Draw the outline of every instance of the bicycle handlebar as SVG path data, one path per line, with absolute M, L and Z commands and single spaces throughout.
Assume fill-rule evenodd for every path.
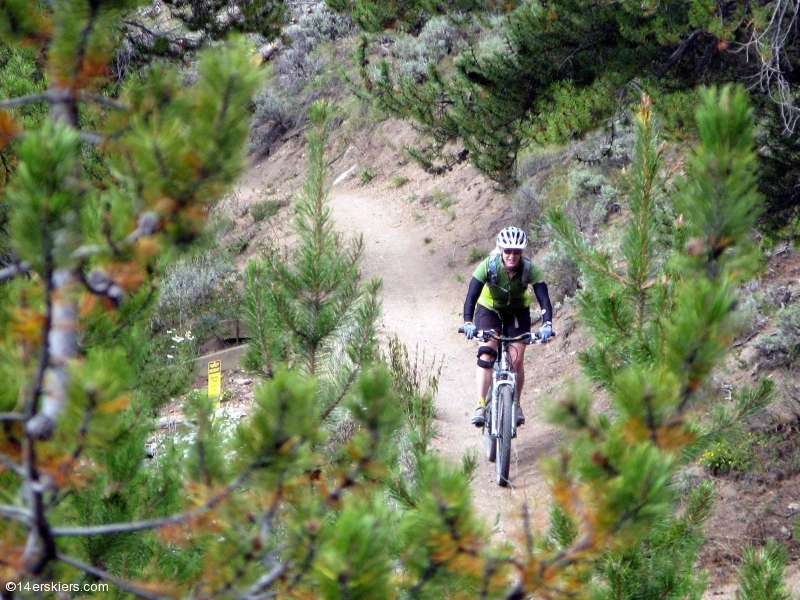
M 505 336 L 498 334 L 495 330 L 492 329 L 488 330 L 477 330 L 474 337 L 480 341 L 494 340 L 498 342 L 522 342 L 527 344 L 542 343 L 547 343 L 540 339 L 538 332 L 527 332 L 515 337 Z M 464 329 L 463 326 L 458 328 L 458 333 L 464 333 Z M 554 331 L 551 335 L 555 337 L 556 333 Z

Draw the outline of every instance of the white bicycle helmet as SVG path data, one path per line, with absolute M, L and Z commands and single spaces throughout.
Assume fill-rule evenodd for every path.
M 513 249 L 524 250 L 527 245 L 527 237 L 524 231 L 514 226 L 510 226 L 501 230 L 498 234 L 496 240 L 497 248 L 509 250 Z

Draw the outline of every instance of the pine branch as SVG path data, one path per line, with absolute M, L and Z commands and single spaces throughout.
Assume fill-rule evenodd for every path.
M 273 377 L 273 366 L 269 348 L 268 334 L 270 333 L 267 318 L 265 302 L 269 294 L 268 289 L 267 277 L 265 272 L 266 264 L 263 260 L 254 260 L 248 264 L 245 274 L 245 290 L 244 303 L 246 322 L 251 331 L 255 333 L 256 347 L 260 353 L 261 368 L 269 379 Z
M 68 92 L 59 88 L 53 88 L 44 92 L 22 96 L 4 100 L 0 100 L 0 108 L 15 108 L 35 103 L 43 102 L 49 104 L 63 102 L 71 97 Z M 77 99 L 87 102 L 92 102 L 105 107 L 120 110 L 125 110 L 128 108 L 125 104 L 102 95 L 81 92 L 76 95 Z

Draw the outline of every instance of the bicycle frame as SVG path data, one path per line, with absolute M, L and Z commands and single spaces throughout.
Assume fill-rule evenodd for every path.
M 515 400 L 511 415 L 511 438 L 517 437 L 517 409 L 516 405 L 517 395 L 517 375 L 511 368 L 511 353 L 510 348 L 511 342 L 520 342 L 531 343 L 531 334 L 525 334 L 512 338 L 492 334 L 488 339 L 496 339 L 498 346 L 497 358 L 492 369 L 492 382 L 491 387 L 492 397 L 489 409 L 491 417 L 488 435 L 495 439 L 499 434 L 500 428 L 497 421 L 499 413 L 497 409 L 498 398 L 500 397 L 500 389 L 504 386 L 511 387 L 511 397 Z

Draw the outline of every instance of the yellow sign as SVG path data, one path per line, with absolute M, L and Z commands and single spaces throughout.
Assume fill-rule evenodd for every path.
M 220 404 L 221 390 L 221 361 L 218 360 L 208 362 L 208 397 L 216 399 L 215 404 L 215 409 L 219 408 Z

